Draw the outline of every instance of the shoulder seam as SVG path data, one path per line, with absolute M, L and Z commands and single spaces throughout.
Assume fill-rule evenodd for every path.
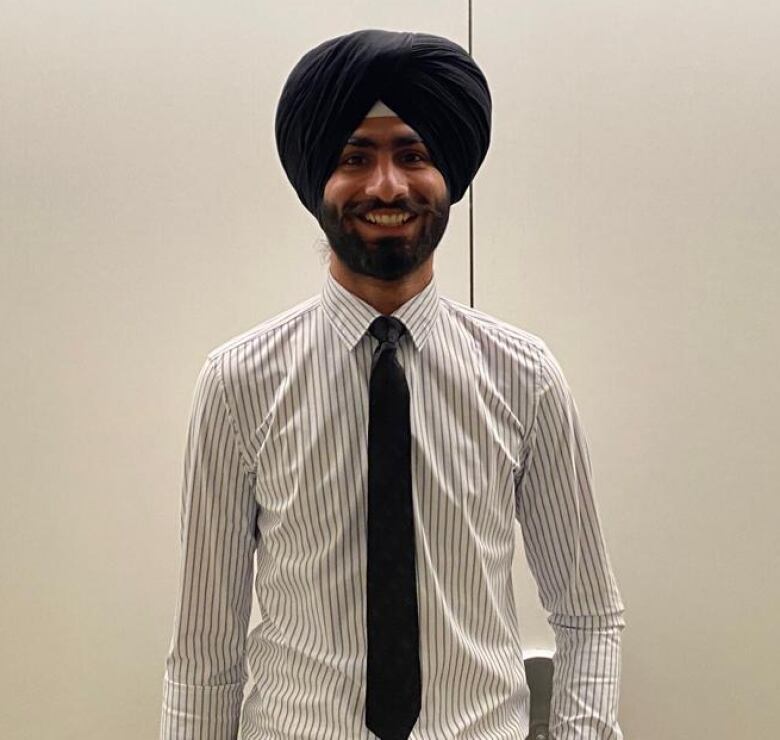
M 244 467 L 245 467 L 245 473 L 251 474 L 254 472 L 251 460 L 241 440 L 239 430 L 228 400 L 222 370 L 221 363 L 217 362 L 215 357 L 208 357 L 209 361 L 213 369 L 215 370 L 220 392 L 221 399 L 226 411 L 235 443 Z
M 518 458 L 523 460 L 523 482 L 525 478 L 525 470 L 530 464 L 534 454 L 538 423 L 539 408 L 542 396 L 549 386 L 545 381 L 544 374 L 543 347 L 544 341 L 539 339 L 542 345 L 532 344 L 532 348 L 534 355 L 536 368 L 538 368 L 538 372 L 534 373 L 534 390 L 532 408 L 532 417 L 528 432 L 525 442 L 521 448 Z

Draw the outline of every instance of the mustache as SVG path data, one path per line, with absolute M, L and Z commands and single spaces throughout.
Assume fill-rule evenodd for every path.
M 390 204 L 376 201 L 359 205 L 347 212 L 350 215 L 363 216 L 372 210 L 381 209 L 395 210 L 408 213 L 414 216 L 429 213 L 439 215 L 439 211 L 434 205 L 416 204 L 405 201 L 401 201 Z

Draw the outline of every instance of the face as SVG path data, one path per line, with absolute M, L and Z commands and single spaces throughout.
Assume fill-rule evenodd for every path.
M 450 204 L 446 184 L 441 173 L 433 164 L 427 149 L 415 131 L 397 117 L 366 118 L 352 135 L 325 187 L 319 221 L 333 250 L 346 267 L 353 272 L 388 281 L 397 280 L 412 272 L 430 257 L 441 239 L 448 221 Z M 401 216 L 409 219 L 403 224 L 370 223 L 367 219 L 382 215 Z

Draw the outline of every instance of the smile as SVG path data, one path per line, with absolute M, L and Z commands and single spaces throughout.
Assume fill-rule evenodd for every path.
M 392 230 L 399 229 L 416 219 L 416 215 L 406 214 L 401 215 L 385 216 L 373 216 L 367 217 L 363 216 L 357 217 L 361 222 L 375 228 L 386 230 Z

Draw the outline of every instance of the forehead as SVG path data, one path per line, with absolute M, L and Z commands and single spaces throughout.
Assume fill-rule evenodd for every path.
M 365 118 L 358 127 L 352 133 L 348 142 L 354 139 L 369 139 L 381 143 L 387 142 L 398 138 L 421 139 L 415 130 L 398 117 L 390 116 Z

